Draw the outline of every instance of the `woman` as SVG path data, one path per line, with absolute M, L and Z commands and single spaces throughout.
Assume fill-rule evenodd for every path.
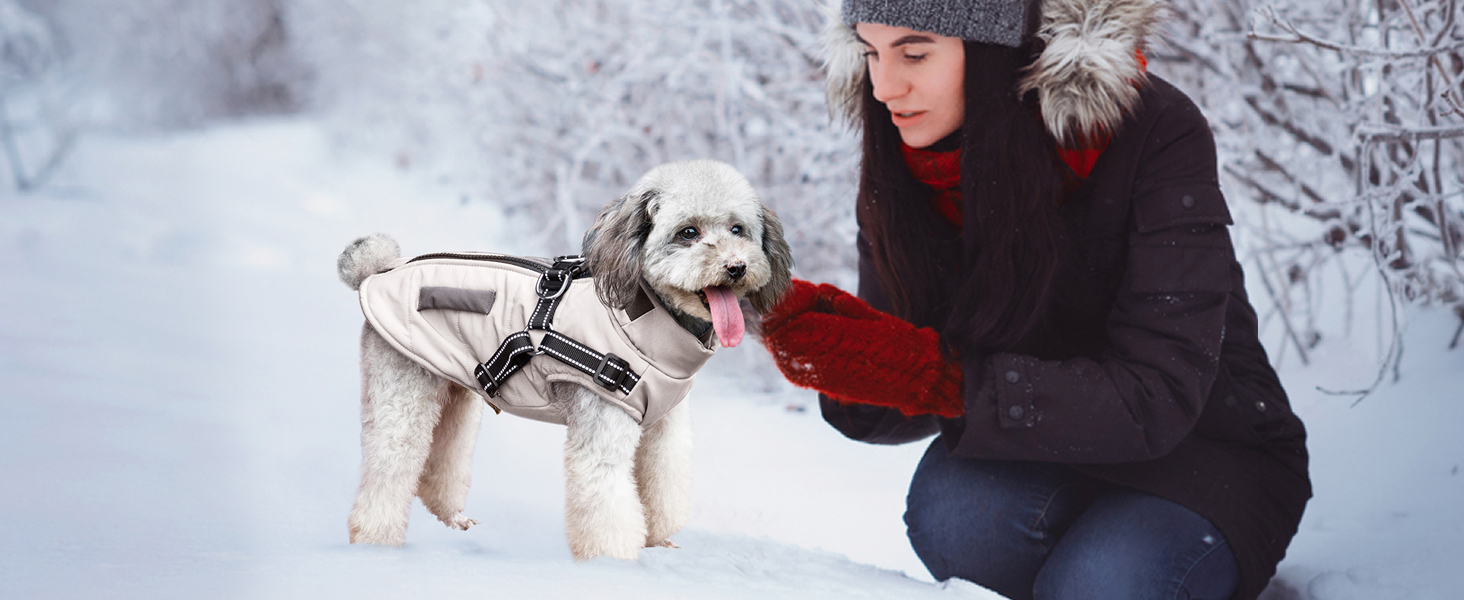
M 831 105 L 845 109 L 862 128 L 864 141 L 858 204 L 859 296 L 801 281 L 763 321 L 764 340 L 789 380 L 820 391 L 824 419 L 850 438 L 873 443 L 901 444 L 938 434 L 913 474 L 905 516 L 912 545 L 935 578 L 963 577 L 1013 598 L 1256 598 L 1276 569 L 1310 495 L 1304 433 L 1257 338 L 1257 325 L 1226 228 L 1231 221 L 1218 186 L 1213 138 L 1197 107 L 1171 85 L 1145 73 L 1141 46 L 1158 10 L 1155 0 L 845 0 L 830 60 Z

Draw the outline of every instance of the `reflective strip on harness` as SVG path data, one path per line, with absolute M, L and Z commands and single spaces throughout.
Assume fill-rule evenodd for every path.
M 534 330 L 552 330 L 552 321 L 560 301 L 574 279 L 589 276 L 584 267 L 584 259 L 580 256 L 560 256 L 555 258 L 552 266 L 542 272 L 536 287 L 536 293 L 539 298 L 534 311 L 528 321 L 527 328 Z
M 627 362 L 611 353 L 601 354 L 557 332 L 549 331 L 539 345 L 541 351 L 588 374 L 599 384 L 607 389 L 629 394 L 641 378 L 630 370 Z
M 519 370 L 536 354 L 534 346 L 527 331 L 520 331 L 507 337 L 490 360 L 479 365 L 474 372 L 475 377 L 484 391 L 491 397 L 495 397 L 502 383 L 511 375 Z
M 482 388 L 490 397 L 495 397 L 505 380 L 521 369 L 535 356 L 547 354 L 585 373 L 604 388 L 629 394 L 641 378 L 631 371 L 628 363 L 612 353 L 602 354 L 552 329 L 552 319 L 560 301 L 574 279 L 588 275 L 583 268 L 583 258 L 578 256 L 556 257 L 553 266 L 542 273 L 536 288 L 539 300 L 524 330 L 507 336 L 492 358 L 475 369 L 474 375 Z M 537 350 L 530 339 L 530 330 L 543 330 L 545 334 Z

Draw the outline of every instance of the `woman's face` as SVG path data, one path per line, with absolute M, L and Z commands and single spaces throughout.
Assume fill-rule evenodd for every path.
M 904 143 L 912 147 L 921 148 L 931 145 L 960 128 L 964 120 L 964 47 L 961 39 L 874 23 L 858 23 L 855 29 L 857 35 L 867 47 L 867 61 L 875 98 L 887 107 Z

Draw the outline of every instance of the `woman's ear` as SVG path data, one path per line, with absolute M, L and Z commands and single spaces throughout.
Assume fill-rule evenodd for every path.
M 791 285 L 791 273 L 794 263 L 790 248 L 784 237 L 783 227 L 775 213 L 764 205 L 762 209 L 763 233 L 761 244 L 762 250 L 770 264 L 770 278 L 767 284 L 749 294 L 748 299 L 755 310 L 760 313 L 768 313 Z
M 637 194 L 628 194 L 607 204 L 596 217 L 595 223 L 585 236 L 583 247 L 586 264 L 594 278 L 597 294 L 603 303 L 614 308 L 624 308 L 634 300 L 642 277 L 642 250 L 652 227 L 647 205 L 660 193 L 653 189 Z

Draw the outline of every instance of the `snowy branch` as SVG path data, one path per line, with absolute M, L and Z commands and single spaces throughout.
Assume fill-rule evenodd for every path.
M 1290 37 L 1278 36 L 1258 33 L 1253 30 L 1247 33 L 1247 38 L 1258 41 L 1301 44 L 1309 44 L 1314 46 L 1347 54 L 1376 58 L 1391 59 L 1430 58 L 1437 55 L 1457 52 L 1464 49 L 1464 40 L 1458 40 L 1453 43 L 1412 50 L 1395 50 L 1363 47 L 1333 42 L 1301 31 L 1296 25 L 1281 18 L 1270 5 L 1257 10 L 1273 24 L 1291 35 Z M 1407 0 L 1399 3 L 1407 9 Z

